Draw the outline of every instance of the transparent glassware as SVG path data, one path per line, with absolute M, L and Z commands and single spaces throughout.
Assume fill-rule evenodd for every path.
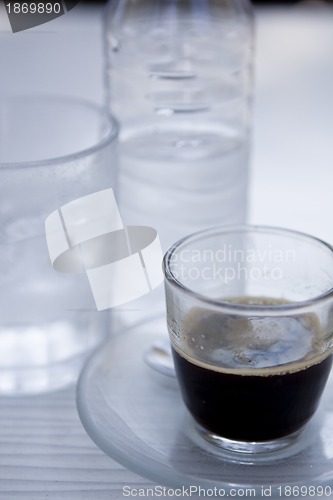
M 175 241 L 192 232 L 223 224 L 246 223 L 247 210 L 251 125 L 252 70 L 254 30 L 251 3 L 247 0 L 139 0 L 111 0 L 106 11 L 105 34 L 107 104 L 120 122 L 119 149 L 119 181 L 118 198 L 120 210 L 125 224 L 150 226 L 157 229 L 164 252 Z M 126 308 L 120 318 L 124 324 L 131 323 L 160 312 L 161 327 L 166 339 L 164 290 L 160 286 L 157 290 Z M 172 374 L 172 364 L 163 338 L 146 356 L 149 364 Z
M 165 250 L 176 240 L 194 231 L 222 224 L 244 223 L 246 219 L 249 154 L 250 147 L 253 41 L 253 19 L 251 5 L 247 0 L 141 0 L 137 2 L 129 0 L 110 1 L 106 16 L 106 48 L 108 104 L 121 124 L 120 142 L 119 191 L 118 197 L 123 218 L 128 224 L 149 225 L 157 229 Z
M 168 327 L 177 376 L 184 401 L 195 421 L 198 432 L 205 440 L 225 450 L 250 454 L 274 452 L 288 447 L 301 438 L 303 429 L 314 415 L 331 369 L 333 340 L 333 247 L 306 234 L 276 228 L 243 226 L 239 227 L 224 227 L 198 233 L 183 239 L 168 250 L 164 261 Z
M 56 97 L 15 96 L 0 99 L 0 227 L 0 284 L 1 288 L 0 309 L 0 394 L 9 395 L 36 393 L 56 389 L 75 381 L 88 354 L 106 338 L 109 326 L 108 314 L 98 314 L 85 274 L 60 273 L 53 269 L 49 255 L 45 231 L 46 218 L 67 203 L 106 188 L 115 186 L 117 124 L 105 110 L 80 99 Z

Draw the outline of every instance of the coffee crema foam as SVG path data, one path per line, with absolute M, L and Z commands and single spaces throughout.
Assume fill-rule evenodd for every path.
M 287 315 L 279 317 L 270 316 L 245 318 L 230 314 L 214 313 L 203 308 L 195 308 L 188 314 L 183 323 L 181 339 L 177 344 L 173 343 L 173 347 L 179 354 L 190 362 L 204 368 L 224 373 L 232 373 L 242 375 L 260 375 L 265 376 L 299 371 L 320 362 L 330 354 L 330 350 L 325 351 L 325 345 L 319 319 L 314 313 L 301 314 L 296 317 Z M 287 301 L 262 297 L 239 297 L 223 301 L 240 304 L 273 306 L 288 304 Z

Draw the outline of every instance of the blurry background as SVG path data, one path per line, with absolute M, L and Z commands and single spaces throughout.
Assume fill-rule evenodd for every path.
M 256 20 L 255 96 L 250 222 L 284 226 L 309 232 L 333 242 L 333 224 L 330 217 L 333 180 L 333 1 L 300 1 L 276 2 L 260 0 L 255 2 Z M 71 94 L 91 99 L 101 104 L 104 100 L 104 78 L 102 13 L 105 2 L 82 2 L 67 14 L 45 25 L 13 35 L 10 30 L 8 21 L 0 2 L 0 54 L 1 80 L 0 93 L 15 92 L 45 92 Z

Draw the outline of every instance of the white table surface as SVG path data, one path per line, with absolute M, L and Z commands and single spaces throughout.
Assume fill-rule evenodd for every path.
M 333 242 L 332 204 L 333 170 L 333 9 L 316 7 L 309 2 L 306 6 L 262 9 L 257 11 L 256 90 L 251 198 L 251 222 L 284 226 L 309 232 Z M 103 454 L 92 442 L 80 424 L 75 405 L 75 387 L 52 394 L 30 398 L 0 399 L 0 499 L 39 499 L 90 500 L 123 498 L 122 486 L 142 487 L 150 485 L 148 481 L 125 469 Z M 78 95 L 103 102 L 102 40 L 99 9 L 76 8 L 64 17 L 29 32 L 13 35 L 9 31 L 5 16 L 0 9 L 0 94 L 10 91 L 50 91 Z

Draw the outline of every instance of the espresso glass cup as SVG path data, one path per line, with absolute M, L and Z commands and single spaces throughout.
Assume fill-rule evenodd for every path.
M 164 264 L 168 327 L 176 373 L 184 402 L 192 416 L 198 431 L 206 440 L 228 450 L 246 453 L 263 453 L 282 449 L 298 440 L 304 428 L 316 411 L 332 366 L 333 324 L 333 248 L 329 244 L 302 233 L 270 227 L 225 227 L 205 231 L 186 237 L 169 249 L 164 258 Z

